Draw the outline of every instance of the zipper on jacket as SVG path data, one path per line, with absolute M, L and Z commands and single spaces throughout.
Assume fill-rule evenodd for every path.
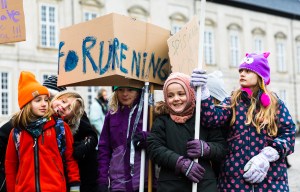
M 34 152 L 34 159 L 35 175 L 35 180 L 36 192 L 41 192 L 40 187 L 40 180 L 39 173 L 40 175 L 39 169 L 39 165 L 38 150 L 38 139 L 36 138 L 34 138 L 34 146 L 33 144 Z
M 54 158 L 52 158 L 52 160 L 56 167 L 58 171 L 61 176 L 63 181 L 64 181 L 64 175 L 60 170 Z

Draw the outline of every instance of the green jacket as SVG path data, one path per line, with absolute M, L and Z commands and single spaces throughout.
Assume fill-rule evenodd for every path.
M 187 179 L 183 174 L 175 175 L 175 168 L 177 160 L 181 156 L 187 156 L 186 143 L 194 137 L 195 115 L 184 124 L 175 123 L 168 115 L 162 115 L 155 119 L 151 132 L 147 140 L 148 145 L 147 152 L 152 160 L 161 167 L 158 180 L 158 192 L 162 191 L 163 192 L 173 191 L 190 192 L 192 187 L 192 182 Z M 198 161 L 206 171 L 203 180 L 198 185 L 198 191 L 206 191 L 210 192 L 217 191 L 216 177 L 211 165 L 212 161 L 220 161 L 226 156 L 226 144 L 225 140 L 222 136 L 222 133 L 220 129 L 205 129 L 205 127 L 200 127 L 200 139 L 207 142 L 211 148 L 210 156 L 204 159 L 199 157 Z

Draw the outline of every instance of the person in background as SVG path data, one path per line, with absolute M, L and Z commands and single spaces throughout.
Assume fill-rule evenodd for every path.
M 266 87 L 270 82 L 270 67 L 268 61 L 269 51 L 261 54 L 251 53 L 246 55 L 239 68 L 239 72 L 240 76 L 239 81 L 241 87 L 234 91 L 231 96 L 224 100 L 221 107 L 216 107 L 213 103 L 208 89 L 206 84 L 207 80 L 207 76 L 205 71 L 199 69 L 195 69 L 192 74 L 192 82 L 193 86 L 201 86 L 202 93 L 201 96 L 201 123 L 206 124 L 208 129 L 213 129 L 216 127 L 229 130 L 227 142 L 229 147 L 229 153 L 227 154 L 220 174 L 218 186 L 221 191 L 289 191 L 287 169 L 285 157 L 293 153 L 295 144 L 295 125 L 287 108 L 283 102 L 272 92 Z
M 11 131 L 13 127 L 12 123 L 12 119 L 11 119 L 3 125 L 1 126 L 0 131 L 0 192 L 6 192 L 5 175 L 4 162 L 5 158 L 6 150 L 7 145 L 10 132 Z M 59 92 L 67 90 L 66 87 L 62 86 L 57 87 L 57 77 L 53 75 L 54 76 L 50 76 L 43 82 L 43 86 L 47 87 L 47 88 L 50 93 L 50 99 L 52 98 Z
M 98 91 L 98 94 L 91 106 L 90 110 L 89 119 L 91 123 L 92 127 L 93 125 L 97 131 L 98 137 L 99 138 L 102 131 L 102 129 L 104 121 L 105 116 L 108 111 L 108 104 L 107 93 L 106 89 L 103 88 Z
M 63 126 L 65 131 L 65 149 L 62 157 L 57 140 L 55 126 L 58 119 L 52 116 L 49 107 L 49 93 L 48 89 L 37 82 L 34 75 L 30 72 L 22 71 L 20 75 L 18 87 L 18 101 L 20 109 L 12 118 L 12 122 L 14 129 L 10 132 L 5 159 L 5 170 L 7 182 L 7 192 L 46 191 L 67 191 L 66 182 L 70 184 L 70 191 L 75 192 L 79 192 L 80 179 L 78 167 L 77 163 L 73 157 L 73 138 L 68 125 L 61 120 Z
M 97 163 L 97 153 L 96 148 L 98 141 L 97 134 L 92 127 L 86 114 L 84 111 L 84 102 L 82 98 L 78 93 L 69 91 L 64 91 L 56 94 L 51 101 L 50 105 L 52 112 L 63 118 L 64 121 L 68 123 L 71 129 L 74 139 L 74 151 L 73 156 L 78 162 L 79 169 L 81 181 L 81 185 L 80 188 L 81 192 L 98 192 L 98 185 L 97 180 L 98 176 L 97 171 L 98 164 Z
M 226 143 L 223 137 L 220 129 L 206 129 L 204 125 L 200 127 L 200 139 L 194 139 L 195 131 L 195 91 L 190 85 L 190 76 L 176 72 L 171 74 L 165 82 L 163 88 L 164 102 L 159 102 L 155 107 L 155 112 L 158 113 L 152 127 L 151 132 L 147 139 L 147 152 L 152 160 L 161 167 L 157 184 L 157 192 L 171 192 L 173 191 L 188 192 L 192 191 L 192 182 L 198 183 L 197 187 L 197 191 L 212 192 L 217 191 L 217 180 L 211 165 L 212 160 L 216 161 L 225 157 L 226 151 Z M 198 164 L 192 160 L 198 158 Z
M 141 149 L 146 148 L 146 142 L 147 132 L 142 132 L 143 114 L 143 98 L 141 89 L 130 87 L 119 87 L 115 86 L 109 105 L 110 111 L 106 114 L 103 127 L 98 146 L 98 157 L 99 167 L 98 165 L 99 173 L 98 182 L 100 187 L 99 192 L 115 191 L 122 192 L 138 192 L 139 190 L 140 167 L 141 161 Z M 147 171 L 145 171 L 145 187 L 147 187 Z

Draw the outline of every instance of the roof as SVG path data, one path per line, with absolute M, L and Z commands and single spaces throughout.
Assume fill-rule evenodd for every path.
M 208 0 L 208 1 L 217 3 L 225 5 L 237 7 L 250 10 L 271 14 L 288 18 L 300 20 L 300 0 Z

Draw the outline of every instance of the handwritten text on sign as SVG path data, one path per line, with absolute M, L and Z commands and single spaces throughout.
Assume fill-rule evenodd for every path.
M 82 52 L 78 53 L 72 49 L 68 51 L 67 55 L 63 52 L 61 52 L 62 47 L 64 46 L 65 42 L 60 42 L 59 53 L 59 58 L 66 56 L 64 64 L 64 69 L 67 73 L 73 70 L 77 67 L 80 67 L 78 63 L 82 64 L 82 72 L 86 73 L 87 69 L 87 65 L 91 65 L 94 72 L 100 74 L 98 75 L 103 75 L 107 72 L 111 71 L 118 69 L 124 74 L 130 74 L 130 76 L 144 79 L 144 78 L 148 79 L 150 74 L 154 78 L 158 78 L 162 81 L 166 80 L 169 73 L 168 69 L 163 68 L 168 64 L 168 58 L 164 58 L 156 57 L 154 52 L 150 55 L 146 52 L 138 52 L 134 50 L 130 53 L 126 44 L 122 43 L 116 38 L 112 41 L 108 42 L 109 44 L 108 54 L 108 58 L 103 58 L 104 52 L 104 41 L 100 41 L 99 46 L 100 47 L 96 47 L 97 41 L 95 37 L 89 36 L 84 39 L 82 43 Z M 123 66 L 123 62 L 127 59 L 127 54 L 131 54 L 131 64 L 130 71 Z M 93 49 L 99 49 L 99 54 L 97 58 L 94 58 L 90 51 Z M 78 54 L 82 54 L 82 61 L 79 61 L 79 57 Z M 149 74 L 152 68 L 153 73 Z
M 25 40 L 25 28 L 24 17 L 22 1 L 18 0 L 0 0 L 0 43 L 4 43 L 11 42 L 21 41 Z

